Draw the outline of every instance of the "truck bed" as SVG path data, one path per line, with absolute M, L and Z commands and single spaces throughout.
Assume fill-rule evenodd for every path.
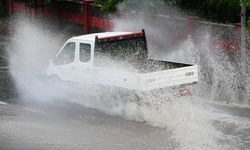
M 159 88 L 166 87 L 180 86 L 186 84 L 190 84 L 198 82 L 198 69 L 197 65 L 193 65 L 195 66 L 188 66 L 176 68 L 172 68 L 167 70 L 158 71 L 147 73 L 141 74 L 140 79 L 140 85 L 139 89 L 142 91 L 145 91 Z
M 100 57 L 96 57 L 94 66 L 99 67 L 107 68 L 111 68 L 122 71 L 126 71 L 136 73 L 150 73 L 154 72 L 161 71 L 178 68 L 191 66 L 193 65 L 174 62 L 158 60 L 150 59 L 145 59 L 133 61 L 125 61 L 113 59 L 108 57 L 103 57 L 103 55 L 100 59 Z
M 159 88 L 166 87 L 170 87 L 185 84 L 190 84 L 198 81 L 198 70 L 196 65 L 193 66 L 191 65 L 182 64 L 169 62 L 152 60 L 148 60 L 148 63 L 152 63 L 150 65 L 146 64 L 136 69 L 130 69 L 126 70 L 121 68 L 125 66 L 117 68 L 112 68 L 109 64 L 109 66 L 102 65 L 97 67 L 97 66 L 94 67 L 95 69 L 94 73 L 96 82 L 99 84 L 114 86 L 141 91 L 146 91 Z M 155 63 L 158 63 L 159 67 L 155 67 Z
M 159 60 L 147 59 L 143 61 L 141 61 L 135 64 L 135 68 L 137 69 L 139 73 L 148 73 L 162 71 L 166 70 L 179 68 L 184 67 L 190 66 L 192 65 L 179 63 L 173 62 Z

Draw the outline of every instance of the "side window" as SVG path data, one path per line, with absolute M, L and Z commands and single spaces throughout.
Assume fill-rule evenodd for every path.
M 74 61 L 75 54 L 75 50 L 76 44 L 73 42 L 69 42 L 71 43 L 67 43 L 64 47 L 60 54 L 56 57 L 55 62 L 55 64 L 59 65 L 68 64 Z
M 91 57 L 91 45 L 90 44 L 80 43 L 80 47 L 79 45 L 80 51 L 80 61 L 82 62 L 86 62 L 90 61 Z

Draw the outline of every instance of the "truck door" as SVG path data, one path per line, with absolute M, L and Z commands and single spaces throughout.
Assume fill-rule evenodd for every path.
M 84 83 L 92 83 L 93 77 L 93 50 L 92 43 L 83 42 L 79 42 L 78 45 L 78 50 L 79 48 L 78 55 L 79 56 L 78 63 L 79 61 L 77 68 L 78 75 L 77 80 L 78 80 Z
M 61 79 L 66 80 L 72 81 L 74 78 L 74 74 L 73 70 L 76 62 L 75 59 L 76 53 L 76 43 L 74 42 L 67 42 L 64 46 L 62 50 L 58 53 L 54 60 L 54 65 L 55 71 L 54 69 L 55 74 L 59 76 Z

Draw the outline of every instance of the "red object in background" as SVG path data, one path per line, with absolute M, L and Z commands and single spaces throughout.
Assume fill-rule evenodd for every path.
M 182 96 L 191 95 L 192 94 L 191 90 L 187 89 L 183 89 L 179 91 L 179 94 Z
M 82 25 L 84 34 L 85 33 L 89 33 L 90 32 L 89 28 L 95 28 L 104 31 L 110 30 L 112 28 L 112 24 L 111 20 L 96 16 L 90 15 L 89 11 L 90 7 L 93 7 L 95 11 L 100 11 L 100 7 L 92 5 L 93 1 L 94 0 L 89 0 L 65 1 L 65 3 L 73 3 L 80 8 L 79 12 L 73 8 L 69 8 L 71 6 L 68 6 L 61 1 L 55 2 L 55 6 L 51 8 L 52 7 L 45 7 L 47 6 L 39 7 L 35 8 L 36 1 L 32 0 L 32 7 L 28 7 L 23 4 L 25 3 L 17 2 L 13 2 L 11 1 L 7 3 L 8 7 L 8 11 L 10 16 L 19 11 L 24 11 L 31 15 L 34 19 L 37 15 L 41 15 L 50 17 L 54 17 L 58 19 L 60 21 L 65 21 L 71 23 Z M 64 7 L 71 9 L 70 11 L 67 11 L 63 8 L 66 8 Z
M 97 29 L 98 32 L 103 31 L 111 30 L 113 25 L 111 19 L 107 19 L 103 13 L 98 6 L 93 6 L 93 0 L 83 0 L 61 1 L 52 1 L 56 3 L 53 7 L 49 7 L 45 6 L 35 8 L 38 1 L 36 0 L 32 0 L 32 7 L 28 7 L 23 4 L 25 3 L 15 2 L 11 1 L 7 3 L 9 12 L 9 15 L 13 15 L 17 11 L 25 11 L 32 15 L 33 20 L 37 15 L 41 15 L 55 18 L 62 23 L 63 21 L 75 24 L 81 25 L 85 34 L 90 32 L 90 28 Z M 240 25 L 230 25 L 213 23 L 209 22 L 201 21 L 196 17 L 192 17 L 184 18 L 177 17 L 165 21 L 169 21 L 180 22 L 186 26 L 179 27 L 183 29 L 176 32 L 170 33 L 168 34 L 173 34 L 173 39 L 178 45 L 178 42 L 186 39 L 190 34 L 194 43 L 197 44 L 201 43 L 201 35 L 197 36 L 195 32 L 199 26 L 210 26 L 212 34 L 209 38 L 210 44 L 211 49 L 221 49 L 226 52 L 233 53 L 239 53 L 240 47 Z M 220 31 L 221 29 L 225 29 L 224 33 L 228 34 L 232 34 L 231 36 L 219 35 L 220 34 L 213 35 L 214 31 L 216 30 Z M 230 31 L 226 30 L 230 29 Z M 66 10 L 69 9 L 69 11 Z

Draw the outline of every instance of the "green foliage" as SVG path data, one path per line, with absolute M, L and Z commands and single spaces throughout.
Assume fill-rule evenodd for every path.
M 224 3 L 228 3 L 230 6 L 235 7 L 240 7 L 241 4 L 246 4 L 246 5 L 248 8 L 249 10 L 250 6 L 250 0 L 209 0 L 209 2 L 211 2 L 216 6 L 218 7 L 219 6 Z M 250 32 L 250 20 L 248 17 L 247 22 L 247 32 Z
M 241 5 L 243 3 L 248 4 L 249 2 L 249 0 L 240 0 Z
M 173 5 L 177 4 L 177 1 L 179 0 L 94 0 L 94 2 L 96 5 L 100 5 L 102 10 L 111 12 L 117 10 L 119 6 L 119 10 L 134 10 L 139 8 L 137 7 L 148 9 L 156 9 L 160 7 L 161 6 L 165 5 L 167 3 Z
M 116 10 L 116 8 L 117 4 L 123 1 L 124 0 L 94 0 L 94 4 L 96 5 L 100 5 L 102 10 L 105 11 L 107 11 L 112 12 Z
M 160 7 L 158 6 L 163 6 L 164 4 L 164 0 L 153 0 L 155 1 L 147 0 L 126 0 L 121 3 L 120 2 L 119 8 L 121 11 L 128 10 L 126 11 L 131 10 L 150 10 L 152 11 L 158 8 Z
M 190 15 L 196 15 L 200 17 L 205 18 L 212 21 L 227 23 L 234 22 L 239 22 L 240 18 L 240 14 L 241 10 L 240 0 L 191 0 L 193 1 L 187 0 L 179 0 L 178 3 L 179 6 L 183 9 L 193 13 L 193 14 Z
M 205 0 L 209 3 L 208 4 L 216 6 L 220 6 L 221 5 L 226 4 L 230 6 L 236 7 L 240 5 L 241 4 L 245 4 L 249 6 L 250 4 L 250 0 Z
M 248 18 L 247 23 L 247 28 L 246 29 L 249 34 L 250 32 L 250 20 Z
M 51 4 L 52 1 L 50 0 L 44 0 L 44 4 L 46 5 Z

